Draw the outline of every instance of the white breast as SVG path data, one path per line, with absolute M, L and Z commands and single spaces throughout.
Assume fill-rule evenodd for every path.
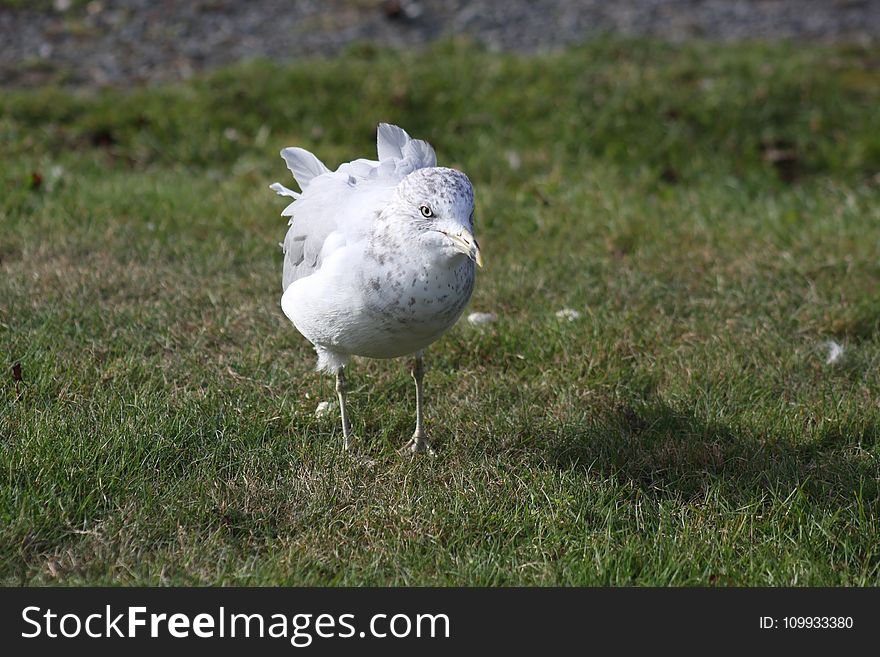
M 412 262 L 389 262 L 378 267 L 361 268 L 356 264 L 363 255 L 363 249 L 355 245 L 336 250 L 315 275 L 293 282 L 282 297 L 282 308 L 300 332 L 314 344 L 339 353 L 377 358 L 399 357 L 419 351 L 435 341 L 459 319 L 472 293 L 474 278 L 474 264 L 464 256 L 450 260 L 450 266 L 428 268 Z

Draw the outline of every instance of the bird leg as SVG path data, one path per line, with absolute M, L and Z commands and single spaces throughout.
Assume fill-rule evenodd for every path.
M 344 448 L 347 450 L 351 448 L 353 439 L 351 425 L 347 410 L 347 395 L 348 387 L 344 372 L 344 368 L 340 367 L 337 371 L 336 384 L 336 390 L 339 400 L 344 440 Z
M 418 453 L 425 452 L 433 456 L 435 453 L 427 441 L 423 423 L 423 400 L 424 390 L 423 386 L 424 370 L 423 355 L 420 351 L 416 356 L 412 364 L 411 373 L 416 385 L 416 427 L 411 440 L 407 442 L 401 450 L 402 453 Z

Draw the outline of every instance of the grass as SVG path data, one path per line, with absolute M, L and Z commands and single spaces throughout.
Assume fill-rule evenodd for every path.
M 460 41 L 405 55 L 358 47 L 342 58 L 283 67 L 261 61 L 184 84 L 126 91 L 7 90 L 0 97 L 0 134 L 6 162 L 0 176 L 0 581 L 11 584 L 880 585 L 880 287 L 880 73 L 877 49 L 602 40 L 568 52 L 529 58 L 487 53 Z M 314 354 L 279 311 L 283 203 L 266 186 L 287 177 L 278 149 L 298 143 L 333 164 L 372 152 L 376 121 L 394 121 L 433 143 L 442 163 L 463 168 L 477 188 L 477 231 L 486 259 L 470 309 L 498 313 L 498 323 L 478 327 L 462 322 L 428 351 L 428 428 L 439 458 L 402 459 L 394 451 L 413 431 L 413 388 L 403 361 L 359 361 L 350 369 L 354 428 L 378 464 L 370 469 L 344 455 L 337 417 L 315 418 L 316 404 L 333 398 L 332 381 L 313 372 Z M 828 340 L 844 345 L 843 360 L 826 365 Z M 577 322 L 560 321 L 554 313 L 565 306 L 583 313 Z

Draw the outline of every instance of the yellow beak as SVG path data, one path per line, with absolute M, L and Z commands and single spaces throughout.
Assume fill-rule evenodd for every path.
M 448 233 L 444 233 L 453 243 L 458 251 L 466 255 L 480 267 L 484 266 L 479 246 L 471 232 L 465 229 L 458 234 L 454 235 Z

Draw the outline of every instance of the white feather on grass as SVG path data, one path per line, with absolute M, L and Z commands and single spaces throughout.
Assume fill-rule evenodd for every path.
M 581 315 L 579 311 L 569 308 L 563 308 L 555 313 L 558 319 L 566 320 L 572 322 L 580 319 Z
M 469 314 L 467 319 L 469 323 L 476 325 L 487 324 L 495 322 L 498 319 L 496 314 L 492 313 L 475 312 Z
M 327 401 L 321 401 L 317 406 L 314 413 L 316 418 L 319 419 L 323 418 L 329 415 L 333 409 L 335 403 Z
M 825 343 L 828 353 L 825 363 L 827 365 L 833 365 L 838 363 L 843 359 L 845 352 L 844 347 L 835 341 L 832 340 Z

